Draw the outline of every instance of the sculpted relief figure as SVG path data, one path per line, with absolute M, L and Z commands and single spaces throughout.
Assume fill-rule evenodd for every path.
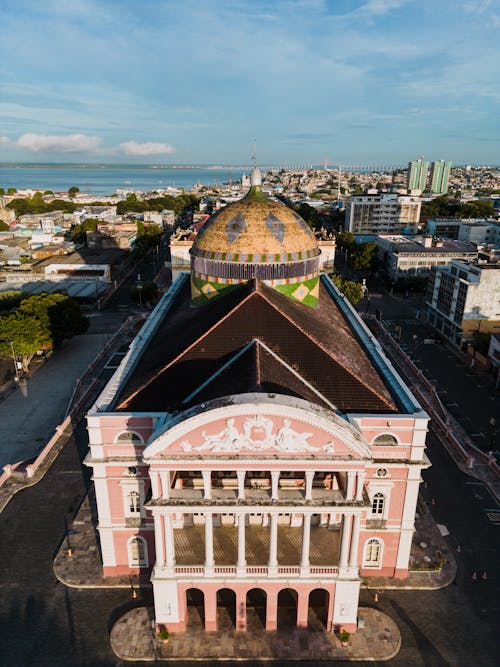
M 274 433 L 275 425 L 274 421 L 261 415 L 257 415 L 244 420 L 242 432 L 235 426 L 235 418 L 228 418 L 225 423 L 225 427 L 219 432 L 212 435 L 202 430 L 203 443 L 193 447 L 188 440 L 183 440 L 180 444 L 184 451 L 238 452 L 242 450 L 260 451 L 271 450 L 276 450 L 284 452 L 316 452 L 323 451 L 329 453 L 334 453 L 335 447 L 332 441 L 322 446 L 314 446 L 307 441 L 314 435 L 309 432 L 300 433 L 293 429 L 291 419 L 284 418 L 281 427 Z
M 308 451 L 316 451 L 319 449 L 311 445 L 306 441 L 312 436 L 312 433 L 298 433 L 290 427 L 292 422 L 288 419 L 283 419 L 283 426 L 278 430 L 276 438 L 276 446 L 278 450 L 283 451 L 295 452 Z

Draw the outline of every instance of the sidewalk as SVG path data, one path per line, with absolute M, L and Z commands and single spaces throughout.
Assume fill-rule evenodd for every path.
M 152 628 L 153 608 L 139 607 L 124 614 L 113 626 L 110 637 L 112 649 L 121 660 L 142 661 L 163 660 L 167 661 L 194 660 L 203 662 L 210 659 L 259 660 L 291 659 L 296 660 L 320 660 L 385 661 L 397 655 L 401 645 L 401 635 L 396 625 L 388 615 L 376 609 L 359 607 L 358 614 L 360 626 L 357 632 L 351 636 L 347 646 L 343 647 L 337 636 L 318 627 L 309 629 L 286 628 L 273 632 L 265 632 L 256 613 L 249 609 L 247 615 L 247 631 L 237 633 L 225 609 L 218 609 L 218 632 L 206 632 L 196 621 L 196 608 L 189 608 L 187 631 L 180 633 L 171 633 L 168 643 L 156 641 Z

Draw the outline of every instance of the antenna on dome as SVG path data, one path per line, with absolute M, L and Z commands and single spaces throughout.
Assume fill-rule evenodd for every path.
M 254 148 L 252 158 L 252 162 L 254 169 L 257 165 L 257 146 L 256 139 L 254 139 Z

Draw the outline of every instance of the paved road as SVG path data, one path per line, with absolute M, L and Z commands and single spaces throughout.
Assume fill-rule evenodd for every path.
M 77 378 L 81 376 L 105 345 L 106 337 L 102 334 L 85 334 L 65 342 L 62 348 L 29 379 L 24 381 L 0 403 L 0 470 L 5 464 L 21 461 L 31 457 L 45 445 L 52 435 L 55 427 L 62 421 Z

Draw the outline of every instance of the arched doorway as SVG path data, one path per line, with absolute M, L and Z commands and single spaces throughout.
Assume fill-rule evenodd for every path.
M 247 591 L 246 602 L 246 614 L 247 630 L 263 631 L 266 627 L 266 618 L 267 596 L 265 591 L 259 588 L 255 588 Z
M 236 626 L 236 594 L 233 590 L 226 588 L 217 591 L 217 630 L 222 632 L 227 631 L 233 631 Z
M 205 626 L 205 616 L 204 593 L 199 589 L 191 588 L 186 590 L 186 627 L 203 630 Z
M 313 630 L 320 631 L 324 631 L 327 626 L 328 612 L 330 597 L 329 592 L 324 589 L 314 589 L 309 595 L 308 620 L 308 627 Z
M 282 629 L 296 627 L 297 621 L 297 592 L 292 589 L 284 589 L 279 592 L 278 596 L 277 625 L 278 629 Z

